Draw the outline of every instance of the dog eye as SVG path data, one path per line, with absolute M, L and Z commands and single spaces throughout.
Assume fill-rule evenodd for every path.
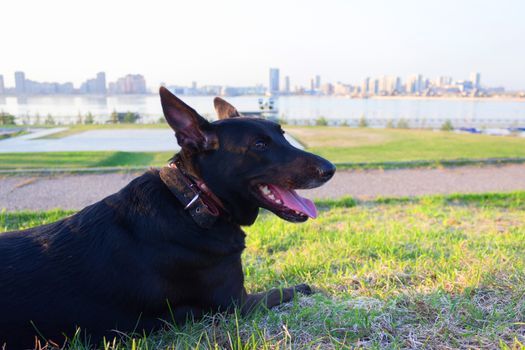
M 259 140 L 254 143 L 254 148 L 259 151 L 266 150 L 268 146 L 266 142 L 262 140 Z

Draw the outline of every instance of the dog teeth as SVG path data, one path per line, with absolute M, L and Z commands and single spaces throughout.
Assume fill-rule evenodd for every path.
M 274 193 L 272 193 L 272 192 L 267 185 L 260 185 L 259 188 L 263 195 L 268 199 L 278 204 L 282 204 L 283 203 L 280 199 L 276 197 Z
M 263 194 L 267 195 L 271 193 L 271 192 L 268 187 L 269 186 L 260 186 L 260 188 L 263 193 Z

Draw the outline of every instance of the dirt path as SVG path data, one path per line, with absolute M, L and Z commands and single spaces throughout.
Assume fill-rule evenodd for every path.
M 525 164 L 514 165 L 473 167 L 464 167 L 440 169 L 419 169 L 339 171 L 328 184 L 320 188 L 307 191 L 302 191 L 302 195 L 312 198 L 336 198 L 342 196 L 352 196 L 360 198 L 371 198 L 379 196 L 411 196 L 428 194 L 465 193 L 502 191 L 525 190 Z M 18 210 L 45 210 L 54 208 L 79 209 L 97 201 L 125 186 L 125 185 L 138 174 L 120 174 L 64 175 L 49 177 L 8 176 L 0 178 L 0 207 L 11 211 Z

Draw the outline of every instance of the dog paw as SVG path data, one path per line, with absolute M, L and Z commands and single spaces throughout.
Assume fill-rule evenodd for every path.
M 309 295 L 313 294 L 313 292 L 310 286 L 306 284 L 302 283 L 304 284 L 295 285 L 294 290 L 296 293 L 300 293 L 304 295 Z

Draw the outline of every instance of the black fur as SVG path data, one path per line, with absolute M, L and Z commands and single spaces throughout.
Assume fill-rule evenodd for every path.
M 204 313 L 230 310 L 235 304 L 247 313 L 260 301 L 269 307 L 291 299 L 296 292 L 309 292 L 309 287 L 304 285 L 253 295 L 247 294 L 244 288 L 241 255 L 245 245 L 245 235 L 239 225 L 253 223 L 261 206 L 249 192 L 255 178 L 269 182 L 294 184 L 298 187 L 312 187 L 328 180 L 335 170 L 330 163 L 318 157 L 291 147 L 284 139 L 277 124 L 261 120 L 236 118 L 197 126 L 180 137 L 192 147 L 185 147 L 177 157 L 189 172 L 204 179 L 213 192 L 223 201 L 230 215 L 221 216 L 211 229 L 202 229 L 190 217 L 160 178 L 158 170 L 151 170 L 134 180 L 120 191 L 82 210 L 74 215 L 54 223 L 21 231 L 0 234 L 0 349 L 5 342 L 8 350 L 34 347 L 35 335 L 62 345 L 66 336 L 71 337 L 78 326 L 96 342 L 103 336 L 115 337 L 113 330 L 145 332 L 161 329 L 165 320 L 183 323 L 189 316 L 198 317 Z M 274 149 L 268 152 L 250 150 L 253 141 L 265 136 Z M 186 111 L 184 106 L 177 109 Z

